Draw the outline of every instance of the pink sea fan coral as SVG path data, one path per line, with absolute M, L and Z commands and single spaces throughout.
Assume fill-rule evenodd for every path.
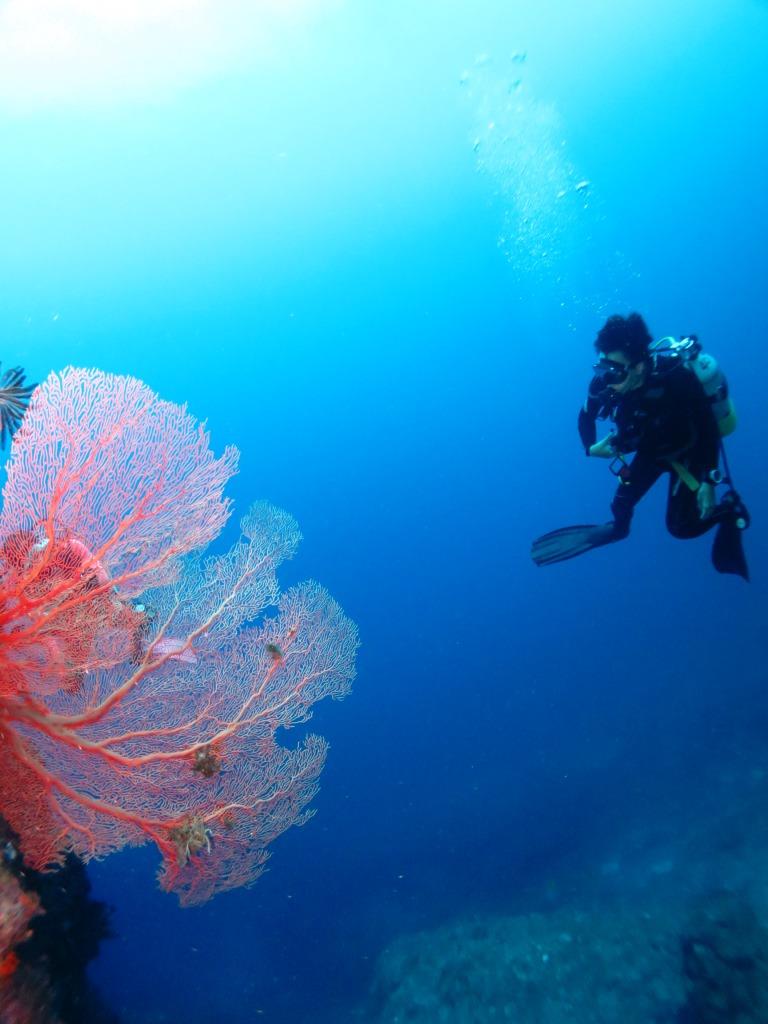
M 214 459 L 206 435 L 184 408 L 161 401 L 139 380 L 71 369 L 50 376 L 37 392 L 13 444 L 0 524 L 0 811 L 19 835 L 26 862 L 41 869 L 71 850 L 87 860 L 131 845 L 154 841 L 164 859 L 160 883 L 186 903 L 200 903 L 218 891 L 252 883 L 261 872 L 272 840 L 292 825 L 305 821 L 327 748 L 315 735 L 290 748 L 277 743 L 275 731 L 308 719 L 314 701 L 347 694 L 353 675 L 358 632 L 321 586 L 306 582 L 280 596 L 275 571 L 292 554 L 301 538 L 293 518 L 266 503 L 256 503 L 242 520 L 239 539 L 228 553 L 203 559 L 201 549 L 221 531 L 229 511 L 222 489 L 237 466 L 234 448 Z

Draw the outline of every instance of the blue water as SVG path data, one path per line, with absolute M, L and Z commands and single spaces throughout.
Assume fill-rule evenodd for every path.
M 55 55 L 40 63 L 32 90 L 20 70 L 0 71 L 2 230 L 0 238 L 0 357 L 39 378 L 70 363 L 135 375 L 208 422 L 215 450 L 234 442 L 242 451 L 240 472 L 229 489 L 239 511 L 264 497 L 293 513 L 306 539 L 281 579 L 318 578 L 360 626 L 362 645 L 353 695 L 317 709 L 311 726 L 332 744 L 313 821 L 276 842 L 269 870 L 256 886 L 188 911 L 154 888 L 155 850 L 131 851 L 90 867 L 96 895 L 114 905 L 115 938 L 104 946 L 91 975 L 126 1021 L 270 1021 L 287 1024 L 344 1020 L 367 991 L 377 955 L 393 937 L 479 911 L 513 911 L 533 905 L 543 886 L 556 893 L 567 866 L 596 857 L 635 814 L 650 819 L 662 793 L 695 794 L 700 766 L 756 736 L 765 679 L 766 480 L 764 458 L 768 80 L 764 68 L 768 7 L 753 0 L 569 2 L 464 4 L 397 0 L 306 4 L 286 19 L 264 4 L 266 29 L 247 4 L 199 5 L 224 40 L 211 51 L 170 6 L 150 53 L 143 35 L 119 47 L 106 29 L 99 45 L 117 61 L 96 65 L 88 46 L 57 83 Z M 663 487 L 643 501 L 627 542 L 545 570 L 530 564 L 529 540 L 546 529 L 605 519 L 614 482 L 603 464 L 583 459 L 574 420 L 591 372 L 592 339 L 608 313 L 640 309 L 656 336 L 695 331 L 727 371 L 741 421 L 728 446 L 733 472 L 754 516 L 747 544 L 753 583 L 716 575 L 709 564 L 710 537 L 681 544 L 663 531 Z M 15 5 L 0 2 L 0 47 Z

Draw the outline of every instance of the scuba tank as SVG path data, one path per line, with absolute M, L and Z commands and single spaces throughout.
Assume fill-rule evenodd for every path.
M 649 350 L 652 356 L 670 356 L 681 361 L 693 371 L 701 383 L 712 407 L 722 437 L 727 436 L 735 430 L 737 423 L 736 413 L 729 392 L 727 381 L 714 357 L 704 352 L 700 343 L 695 335 L 680 338 L 666 337 L 652 344 Z

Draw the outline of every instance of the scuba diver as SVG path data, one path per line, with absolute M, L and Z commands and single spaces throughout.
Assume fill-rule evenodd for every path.
M 619 483 L 611 506 L 612 520 L 602 525 L 576 525 L 548 533 L 533 542 L 531 556 L 538 566 L 562 561 L 628 536 L 635 506 L 663 474 L 669 477 L 666 524 L 673 537 L 688 539 L 716 528 L 711 558 L 717 571 L 749 578 L 741 537 L 750 522 L 749 515 L 731 482 L 721 438 L 735 428 L 735 416 L 724 377 L 713 358 L 704 353 L 696 338 L 665 338 L 655 344 L 641 315 L 609 316 L 594 344 L 599 357 L 585 403 L 578 416 L 578 431 L 587 456 L 611 459 L 610 466 Z M 610 419 L 613 426 L 607 436 L 597 441 L 596 419 Z M 728 488 L 719 502 L 715 501 L 715 487 L 723 482 Z M 719 470 L 721 452 L 724 471 Z
M 0 378 L 0 448 L 4 448 L 7 440 L 11 438 L 20 424 L 36 385 L 25 385 L 25 371 L 20 367 L 15 367 L 6 371 Z

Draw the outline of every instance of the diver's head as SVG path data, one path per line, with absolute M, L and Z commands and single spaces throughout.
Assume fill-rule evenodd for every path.
M 617 394 L 623 394 L 640 386 L 645 379 L 650 346 L 652 342 L 652 337 L 642 317 L 636 313 L 632 313 L 628 316 L 614 315 L 608 318 L 595 340 L 595 348 L 600 358 L 594 368 L 596 374 L 608 389 Z

